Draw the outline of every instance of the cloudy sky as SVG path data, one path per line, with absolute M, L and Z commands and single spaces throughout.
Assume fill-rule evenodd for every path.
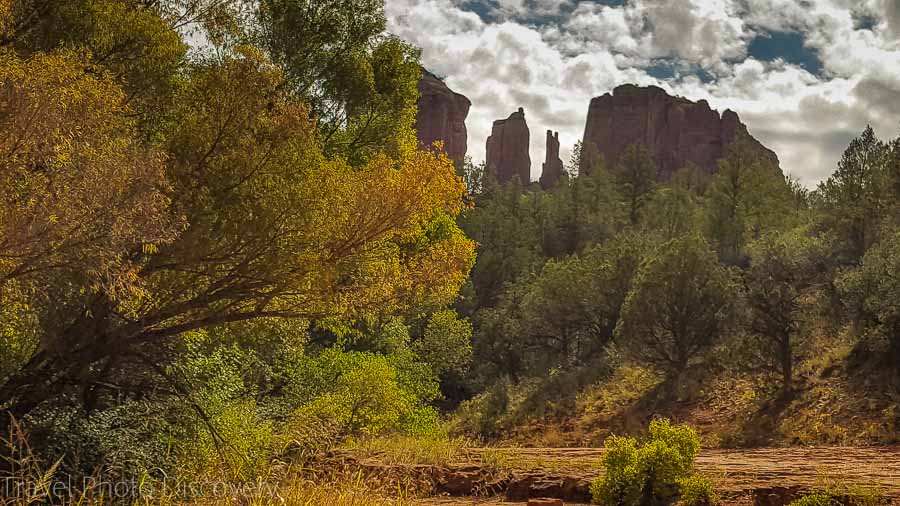
M 713 108 L 736 110 L 753 135 L 778 153 L 784 169 L 811 187 L 831 173 L 848 141 L 870 123 L 885 140 L 900 135 L 900 0 L 387 0 L 389 31 L 421 47 L 423 64 L 474 103 L 468 117 L 469 153 L 477 162 L 484 159 L 484 144 L 493 122 L 524 106 L 531 133 L 532 178 L 537 178 L 544 158 L 546 129 L 560 131 L 563 159 L 567 161 L 573 144 L 582 137 L 589 101 L 623 83 L 654 84 L 693 100 L 707 99 Z

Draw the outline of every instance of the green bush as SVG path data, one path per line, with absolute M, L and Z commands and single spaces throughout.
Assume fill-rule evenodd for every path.
M 788 505 L 791 506 L 880 506 L 890 504 L 890 500 L 879 487 L 875 486 L 848 483 L 839 477 L 822 476 L 813 491 Z
M 718 498 L 713 482 L 708 478 L 699 474 L 694 474 L 678 481 L 678 485 L 680 492 L 680 502 L 685 506 L 708 506 L 718 503 Z
M 833 506 L 835 503 L 830 495 L 825 493 L 812 493 L 792 502 L 791 502 L 789 506 Z
M 602 464 L 606 473 L 592 484 L 591 489 L 594 503 L 619 506 L 669 504 L 674 502 L 686 491 L 691 500 L 702 501 L 703 496 L 711 500 L 711 484 L 703 483 L 702 478 L 693 478 L 693 463 L 700 447 L 699 437 L 692 427 L 673 425 L 667 419 L 658 419 L 650 423 L 648 439 L 642 443 L 634 438 L 612 436 L 606 440 Z

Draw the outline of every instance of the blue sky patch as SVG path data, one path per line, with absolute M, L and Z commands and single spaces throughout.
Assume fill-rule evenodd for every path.
M 788 63 L 798 65 L 814 75 L 820 75 L 823 70 L 823 65 L 815 50 L 805 47 L 805 36 L 798 32 L 770 32 L 760 34 L 750 41 L 747 54 L 761 61 L 770 61 L 781 59 Z
M 596 0 L 592 1 L 585 1 L 575 2 L 571 5 L 562 7 L 558 15 L 549 15 L 543 14 L 525 15 L 515 17 L 520 21 L 534 25 L 541 25 L 559 22 L 567 18 L 578 4 L 587 4 L 602 5 L 614 7 L 619 7 L 624 6 L 627 0 Z M 475 13 L 485 22 L 490 23 L 501 21 L 494 13 L 499 6 L 498 0 L 464 0 L 459 7 L 463 10 Z M 535 0 L 526 0 L 525 5 L 530 8 L 535 4 Z

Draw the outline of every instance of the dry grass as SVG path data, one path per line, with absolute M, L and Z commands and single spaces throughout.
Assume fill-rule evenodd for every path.
M 470 449 L 477 447 L 476 443 L 470 439 L 461 437 L 455 438 L 426 439 L 403 436 L 369 438 L 348 444 L 346 449 L 351 449 L 361 457 L 375 459 L 384 464 L 393 465 L 433 465 L 444 466 L 455 463 L 464 462 L 470 458 Z
M 447 467 L 456 464 L 465 464 L 476 462 L 487 469 L 498 470 L 519 467 L 512 456 L 510 448 L 495 448 L 483 445 L 471 439 L 461 437 L 445 439 L 424 439 L 400 436 L 373 438 L 356 442 L 346 447 L 359 457 L 373 460 L 385 465 L 431 465 Z
M 359 474 L 350 477 L 338 476 L 310 479 L 308 470 L 277 462 L 271 463 L 267 480 L 256 482 L 211 481 L 181 480 L 177 477 L 166 480 L 149 478 L 129 479 L 107 476 L 99 472 L 91 477 L 70 478 L 60 471 L 60 461 L 47 465 L 36 456 L 21 425 L 13 421 L 6 436 L 0 439 L 0 453 L 5 461 L 0 476 L 0 506 L 29 506 L 35 504 L 57 504 L 63 506 L 101 506 L 105 505 L 154 506 L 194 505 L 199 506 L 321 506 L 404 506 L 412 504 L 411 494 L 403 488 L 374 488 Z M 445 453 L 451 451 L 454 445 L 448 441 L 444 448 Z M 437 446 L 431 446 L 430 451 L 437 453 Z
M 296 475 L 279 483 L 238 483 L 216 482 L 181 484 L 166 489 L 161 482 L 145 482 L 138 493 L 131 489 L 127 497 L 118 497 L 121 491 L 115 483 L 108 482 L 82 490 L 72 491 L 66 496 L 52 496 L 45 493 L 37 494 L 24 494 L 0 500 L 0 504 L 12 506 L 26 506 L 34 504 L 44 504 L 50 501 L 65 506 L 102 505 L 159 506 L 312 506 L 404 506 L 412 504 L 411 494 L 402 489 L 390 490 L 372 488 L 362 480 L 361 475 L 350 479 L 320 482 Z M 44 492 L 53 490 L 53 483 L 49 482 Z

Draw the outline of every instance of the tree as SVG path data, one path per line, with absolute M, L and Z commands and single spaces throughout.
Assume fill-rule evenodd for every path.
M 313 360 L 307 360 L 313 389 L 307 393 L 309 399 L 301 405 L 295 414 L 293 424 L 298 425 L 319 419 L 320 423 L 333 426 L 338 431 L 338 437 L 372 435 L 388 432 L 415 432 L 421 429 L 424 421 L 434 422 L 437 418 L 436 412 L 427 403 L 440 395 L 435 377 L 426 375 L 410 375 L 408 369 L 415 366 L 408 356 L 399 355 L 395 356 L 360 352 L 345 352 L 337 348 L 330 348 Z
M 380 151 L 401 156 L 417 148 L 413 127 L 418 96 L 417 86 L 421 73 L 419 50 L 395 37 L 383 35 L 386 25 L 383 0 L 341 0 L 325 2 L 317 0 L 260 0 L 257 12 L 258 42 L 286 72 L 286 82 L 310 105 L 310 115 L 316 119 L 327 154 L 345 156 L 352 165 L 359 165 Z
M 889 185 L 889 193 L 886 200 L 887 210 L 892 220 L 891 226 L 896 227 L 900 226 L 900 135 L 889 144 L 887 155 L 886 168 Z
M 585 150 L 579 141 L 576 145 L 567 170 L 572 176 L 563 179 L 552 192 L 543 193 L 543 199 L 546 203 L 544 218 L 542 225 L 542 248 L 546 256 L 559 258 L 582 251 L 592 244 L 599 243 L 613 236 L 625 220 L 612 175 L 603 166 L 602 157 L 591 143 Z
M 487 173 L 485 169 L 485 161 L 475 166 L 470 156 L 466 156 L 465 160 L 459 170 L 461 176 L 466 186 L 469 196 L 477 196 L 482 192 L 484 185 L 484 180 Z
M 463 373 L 467 368 L 472 358 L 472 324 L 466 319 L 459 319 L 455 311 L 449 310 L 441 310 L 432 315 L 425 328 L 422 338 L 414 344 L 413 349 L 421 360 L 430 365 L 431 369 L 438 375 L 450 372 Z
M 761 155 L 747 132 L 739 132 L 736 138 L 728 147 L 726 157 L 719 162 L 719 169 L 707 194 L 706 208 L 707 220 L 707 234 L 713 240 L 721 259 L 734 265 L 745 262 L 744 247 L 747 242 L 759 237 L 766 231 L 783 226 L 786 217 L 790 216 L 791 193 L 777 167 L 770 166 Z
M 579 255 L 547 263 L 538 277 L 531 282 L 527 292 L 519 305 L 520 337 L 534 349 L 534 362 L 549 365 L 547 357 L 555 357 L 552 363 L 582 364 L 599 353 L 611 341 L 622 307 L 647 244 L 646 240 L 638 234 L 624 233 L 600 245 L 589 248 Z
M 476 331 L 473 341 L 475 349 L 475 362 L 493 362 L 501 374 L 509 374 L 516 381 L 521 374 L 541 374 L 556 366 L 580 366 L 598 356 L 611 340 L 622 306 L 648 241 L 637 233 L 624 233 L 600 245 L 591 247 L 579 255 L 547 262 L 536 277 L 519 279 L 502 293 L 495 307 L 478 311 L 476 318 Z
M 525 192 L 521 185 L 513 184 L 489 186 L 477 199 L 475 207 L 462 215 L 460 225 L 467 235 L 479 244 L 479 260 L 471 275 L 471 279 L 479 308 L 495 304 L 506 283 L 512 282 L 520 276 L 537 270 L 543 262 L 540 246 L 540 210 L 533 195 Z
M 836 281 L 836 285 L 843 301 L 854 312 L 853 316 L 859 319 L 887 341 L 895 368 L 900 362 L 900 288 L 900 279 L 897 275 L 900 270 L 900 233 L 894 231 L 885 237 L 882 242 L 868 250 L 862 259 L 860 266 L 856 268 L 850 268 L 841 272 Z
M 750 311 L 749 330 L 758 342 L 757 350 L 766 368 L 780 374 L 783 392 L 787 394 L 793 389 L 793 368 L 797 335 L 813 300 L 815 290 L 825 281 L 824 276 L 827 272 L 825 263 L 828 250 L 823 240 L 809 236 L 803 229 L 784 233 L 767 235 L 749 246 L 750 265 L 743 276 L 746 297 Z
M 697 235 L 692 234 L 666 243 L 642 262 L 631 290 L 625 301 L 621 317 L 615 332 L 617 341 L 634 357 L 659 367 L 671 375 L 677 375 L 689 365 L 690 360 L 716 340 L 728 324 L 736 295 L 736 287 L 729 270 L 721 265 L 705 240 Z
M 699 215 L 699 207 L 696 196 L 691 191 L 676 186 L 662 188 L 656 191 L 648 203 L 644 221 L 642 226 L 645 230 L 659 234 L 664 240 L 672 239 L 693 233 L 698 229 Z
M 844 248 L 843 254 L 847 262 L 856 263 L 877 240 L 880 225 L 886 205 L 884 192 L 886 183 L 886 168 L 889 152 L 887 146 L 875 136 L 874 131 L 869 125 L 860 136 L 852 140 L 838 164 L 837 170 L 824 182 L 819 185 L 816 192 L 825 215 L 825 224 L 836 233 Z
M 185 57 L 188 48 L 177 31 L 188 23 L 205 19 L 224 3 L 219 0 L 148 2 L 137 0 L 10 0 L 11 8 L 5 36 L 0 41 L 0 46 L 11 48 L 24 56 L 37 52 L 50 52 L 56 49 L 80 49 L 91 55 L 91 63 L 103 68 L 122 86 L 127 104 L 137 116 L 142 129 L 155 127 L 178 84 L 177 72 Z
M 85 286 L 105 289 L 112 297 L 141 289 L 135 281 L 136 264 L 130 252 L 145 249 L 149 251 L 172 241 L 181 225 L 179 216 L 167 213 L 170 202 L 164 168 L 164 154 L 141 143 L 123 91 L 110 73 L 91 69 L 91 63 L 82 55 L 67 51 L 35 54 L 24 60 L 9 50 L 0 50 L 0 93 L 4 98 L 0 109 L 0 199 L 0 290 L 12 279 L 35 286 L 50 285 L 61 272 L 76 273 Z
M 128 383 L 128 376 L 118 373 L 168 361 L 164 344 L 188 331 L 259 318 L 304 319 L 337 329 L 353 318 L 395 311 L 425 301 L 448 303 L 454 298 L 472 263 L 474 245 L 458 230 L 453 219 L 462 209 L 463 186 L 447 157 L 416 151 L 400 161 L 380 155 L 356 169 L 339 160 L 328 160 L 320 151 L 307 108 L 283 87 L 282 74 L 257 51 L 248 49 L 217 62 L 200 62 L 185 70 L 185 80 L 166 130 L 166 176 L 172 187 L 168 214 L 183 217 L 183 231 L 171 243 L 128 251 L 137 266 L 132 272 L 143 291 L 138 296 L 120 302 L 105 289 L 95 290 L 79 281 L 80 272 L 62 272 L 46 289 L 55 296 L 52 305 L 45 306 L 42 346 L 0 389 L 0 397 L 18 417 L 72 384 L 84 392 L 103 388 L 112 378 Z
M 561 260 L 551 260 L 545 264 L 539 276 L 530 283 L 517 312 L 518 339 L 526 349 L 530 363 L 542 369 L 560 364 L 567 365 L 579 364 L 598 350 L 605 341 L 602 330 L 606 314 L 600 311 L 601 292 L 592 290 L 592 280 L 587 263 L 578 258 L 568 258 Z
M 656 179 L 656 164 L 647 148 L 642 144 L 635 144 L 627 147 L 618 160 L 614 173 L 616 185 L 624 200 L 631 225 L 637 225 L 641 210 L 650 198 L 655 187 Z

